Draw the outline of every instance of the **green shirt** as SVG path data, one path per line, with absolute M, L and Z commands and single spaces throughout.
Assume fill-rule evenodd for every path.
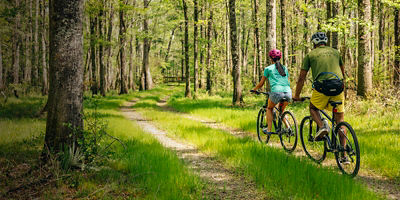
M 328 46 L 321 46 L 319 47 L 314 49 L 306 55 L 303 61 L 303 65 L 301 69 L 303 69 L 307 71 L 311 68 L 313 80 L 315 80 L 315 79 L 319 73 L 324 72 L 332 72 L 339 76 L 340 79 L 344 79 L 343 78 L 342 72 L 340 66 L 343 66 L 343 61 L 341 56 L 338 50 L 335 49 Z M 322 80 L 330 78 L 331 78 L 329 74 L 320 77 L 319 80 Z
M 264 75 L 269 81 L 271 92 L 290 92 L 291 94 L 291 90 L 289 80 L 289 75 L 288 70 L 285 66 L 281 66 L 283 67 L 286 74 L 286 76 L 281 76 L 275 66 L 275 64 L 274 64 L 265 68 L 264 73 Z

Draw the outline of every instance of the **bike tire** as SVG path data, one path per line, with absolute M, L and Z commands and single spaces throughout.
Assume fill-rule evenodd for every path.
M 296 119 L 293 113 L 289 111 L 285 111 L 281 116 L 279 120 L 281 120 L 280 125 L 281 123 L 281 130 L 282 132 L 279 136 L 282 147 L 288 152 L 293 152 L 295 149 L 297 145 L 298 137 L 298 128 Z M 283 119 L 287 119 L 287 122 L 290 127 L 289 127 L 284 123 Z M 284 128 L 286 130 L 282 131 Z
M 266 145 L 269 141 L 270 137 L 270 135 L 268 135 L 263 132 L 263 128 L 265 128 L 267 127 L 267 123 L 265 117 L 266 113 L 266 109 L 265 108 L 261 108 L 258 114 L 257 121 L 257 132 L 258 140 L 262 143 L 264 143 L 265 141 Z
M 313 142 L 315 141 L 313 139 L 318 130 L 316 123 L 313 123 L 312 117 L 311 116 L 307 116 L 302 119 L 300 126 L 300 137 L 303 148 L 304 151 L 309 158 L 315 162 L 320 163 L 326 158 L 327 148 L 327 146 L 326 141 Z
M 335 157 L 338 167 L 342 173 L 350 176 L 351 177 L 355 177 L 358 173 L 360 166 L 360 150 L 358 142 L 358 140 L 354 131 L 354 130 L 349 123 L 345 122 L 339 122 L 335 129 L 336 137 L 337 135 L 336 141 L 338 141 L 338 145 L 337 146 L 339 150 L 338 152 L 335 152 Z M 340 132 L 343 132 L 343 127 L 345 127 L 347 131 L 346 138 L 346 145 L 347 146 L 343 147 L 340 145 L 340 140 L 339 136 Z M 350 160 L 350 164 L 342 164 L 340 161 L 340 153 L 343 153 L 341 152 L 346 152 Z

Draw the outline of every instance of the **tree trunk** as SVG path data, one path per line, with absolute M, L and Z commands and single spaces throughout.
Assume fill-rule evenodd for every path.
M 111 77 L 112 71 L 111 67 L 112 63 L 111 64 L 112 51 L 112 47 L 111 43 L 112 37 L 113 24 L 114 12 L 113 5 L 114 4 L 110 3 L 110 12 L 108 25 L 107 40 L 109 44 L 108 43 L 107 50 L 107 62 L 106 71 L 107 77 Z M 108 78 L 104 83 L 105 90 L 106 92 L 111 85 L 111 78 Z
M 185 78 L 184 70 L 185 68 L 185 45 L 183 37 L 181 40 L 181 48 L 182 46 L 181 55 L 181 76 L 182 82 Z
M 379 37 L 378 41 L 379 57 L 379 63 L 383 68 L 382 63 L 383 65 L 383 55 L 382 57 L 383 52 L 384 36 L 384 25 L 383 8 L 383 3 L 380 1 L 379 0 L 378 7 L 378 16 L 379 20 L 378 33 Z
M 34 36 L 34 50 L 32 56 L 33 60 L 32 65 L 32 84 L 33 86 L 37 86 L 39 82 L 39 74 L 38 72 L 40 64 L 39 57 L 39 44 L 38 37 L 39 27 L 38 23 L 39 15 L 39 0 L 36 0 L 35 7 L 35 17 Z
M 194 30 L 193 39 L 193 46 L 194 56 L 193 60 L 194 64 L 194 92 L 196 95 L 198 88 L 199 84 L 198 83 L 198 76 L 199 78 L 198 71 L 198 46 L 197 42 L 198 32 L 198 7 L 197 0 L 193 0 L 194 4 L 194 21 L 193 32 Z
M 0 89 L 1 91 L 4 87 L 3 78 L 3 67 L 2 52 L 2 43 L 0 39 Z
M 209 2 L 209 17 L 207 25 L 207 52 L 206 65 L 207 73 L 206 84 L 207 82 L 206 90 L 207 90 L 209 95 L 213 95 L 213 70 L 211 65 L 212 47 L 212 34 L 213 16 L 213 12 L 211 4 L 213 3 Z
M 29 0 L 29 16 L 27 16 L 27 32 L 25 35 L 25 59 L 24 78 L 24 82 L 27 83 L 31 83 L 32 63 L 31 61 L 32 57 L 31 58 L 32 47 L 31 43 L 32 37 L 32 0 Z M 25 2 L 27 6 L 28 5 L 27 0 Z
M 129 46 L 129 52 L 130 56 L 129 57 L 129 88 L 133 90 L 136 90 L 135 83 L 134 78 L 135 80 L 134 73 L 134 62 L 133 58 L 134 53 L 133 46 L 133 36 L 130 37 Z
M 335 31 L 331 33 L 331 40 L 332 48 L 338 49 L 338 33 L 339 32 Z M 338 15 L 339 7 L 339 3 L 335 2 L 332 2 L 332 18 L 334 18 Z
M 357 95 L 361 96 L 366 97 L 372 87 L 372 75 L 370 59 L 371 59 L 370 51 L 370 34 L 368 30 L 368 26 L 365 25 L 365 23 L 369 22 L 371 18 L 370 13 L 370 4 L 369 0 L 358 0 L 358 16 L 362 23 L 358 23 L 358 76 Z
M 149 63 L 149 55 L 151 44 L 151 39 L 149 35 L 149 30 L 148 26 L 149 20 L 147 15 L 146 13 L 143 17 L 143 31 L 145 35 L 143 42 L 143 57 L 142 74 L 144 77 L 144 84 L 145 84 L 143 88 L 146 90 L 149 90 L 153 88 L 153 84 Z M 146 11 L 148 7 L 150 2 L 149 0 L 143 0 L 145 9 Z
M 399 8 L 395 8 L 394 26 L 395 48 L 395 52 L 394 71 L 394 76 L 393 81 L 394 79 L 394 85 L 398 87 L 399 85 L 400 87 L 400 32 L 399 28 L 400 24 L 400 10 Z
M 175 26 L 171 32 L 170 38 L 168 44 L 167 50 L 164 61 L 167 62 L 168 62 L 170 49 L 171 49 L 173 39 L 174 39 L 176 27 Z
M 261 55 L 261 48 L 259 31 L 258 22 L 258 18 L 259 2 L 258 0 L 254 0 L 253 3 L 254 4 L 253 7 L 253 16 L 254 32 L 256 48 L 256 66 L 258 70 L 258 79 L 261 80 L 262 74 L 262 65 L 261 60 L 262 62 Z
M 332 2 L 329 0 L 327 0 L 326 3 L 326 13 L 327 17 L 326 15 L 327 23 L 325 24 L 331 25 L 333 24 L 328 21 L 332 18 Z M 331 32 L 329 31 L 326 33 L 328 38 L 328 42 L 327 45 L 330 46 L 331 42 Z
M 235 4 L 235 0 L 229 0 L 229 22 L 231 34 L 230 35 L 230 40 L 231 40 L 230 44 L 233 68 L 232 69 L 233 84 L 234 86 L 232 103 L 235 107 L 235 105 L 240 105 L 242 101 L 242 93 L 241 84 L 240 73 L 241 75 L 240 65 L 238 65 L 237 44 L 237 34 L 236 21 Z
M 276 0 L 267 0 L 266 3 L 266 31 L 266 40 L 267 40 L 266 44 L 266 48 L 267 52 L 268 52 L 273 49 L 276 49 Z M 266 60 L 269 58 L 265 58 Z
M 95 30 L 97 19 L 97 17 L 90 16 L 90 39 L 91 65 L 92 66 L 91 69 L 92 74 L 91 79 L 91 90 L 93 95 L 96 94 L 98 94 L 97 81 L 96 76 L 97 78 L 96 61 L 96 46 L 95 42 L 96 38 Z
M 46 29 L 46 3 L 47 2 L 43 1 L 42 18 L 43 21 L 42 24 L 43 31 L 42 36 L 42 65 L 43 69 L 42 74 L 42 95 L 47 95 L 48 93 L 48 86 L 49 88 L 48 81 L 48 74 L 46 57 L 47 53 L 46 46 L 46 38 L 47 34 Z
M 120 47 L 119 55 L 120 61 L 119 59 L 120 65 L 120 93 L 118 94 L 127 94 L 128 92 L 128 90 L 126 82 L 125 65 L 126 61 L 125 54 L 125 48 L 126 32 L 126 28 L 124 18 L 124 10 L 123 5 L 120 5 L 119 15 L 120 19 L 119 41 Z
M 280 0 L 281 6 L 280 10 L 281 16 L 281 41 L 283 56 L 282 55 L 283 61 L 282 65 L 283 64 L 287 65 L 288 61 L 288 46 L 286 42 L 287 42 L 286 25 L 286 18 L 285 14 L 286 10 L 287 9 L 285 4 L 285 0 Z
M 19 38 L 20 15 L 18 9 L 14 21 L 13 40 L 13 47 L 14 45 L 13 54 L 13 83 L 18 85 L 19 81 L 20 61 L 20 36 Z M 15 0 L 15 7 L 17 8 L 20 6 L 19 3 L 20 0 Z
M 302 57 L 303 57 L 308 53 L 308 49 L 309 49 L 307 45 L 307 41 L 309 41 L 308 34 L 309 30 L 309 26 L 307 21 L 308 17 L 307 9 L 305 10 L 304 11 L 304 17 L 303 24 L 304 28 L 303 35 L 303 39 L 304 41 L 302 42 L 303 46 L 302 51 Z M 306 8 L 308 8 L 308 3 L 307 1 L 309 0 L 304 0 Z
M 188 21 L 187 10 L 187 6 L 185 0 L 182 0 L 183 5 L 184 17 L 185 20 L 184 25 L 185 23 L 184 32 L 184 47 L 185 45 L 184 52 L 185 61 L 186 75 L 186 82 L 185 93 L 185 97 L 191 98 L 190 87 L 190 78 L 189 61 L 189 57 L 188 50 L 189 52 L 189 47 L 188 38 L 189 40 L 188 33 Z
M 100 2 L 101 4 L 99 12 L 99 33 L 101 40 L 101 41 L 99 44 L 99 52 L 100 78 L 100 93 L 102 96 L 106 96 L 106 66 L 104 65 L 103 52 L 104 47 L 103 46 L 103 40 L 104 36 L 103 31 L 103 20 L 104 11 L 103 13 L 104 5 L 104 1 L 102 0 Z
M 74 143 L 78 146 L 77 139 L 82 138 L 81 131 L 83 128 L 82 114 L 83 110 L 83 34 L 82 24 L 83 22 L 84 0 L 72 0 L 68 1 L 58 0 L 50 0 L 50 56 L 50 87 L 48 99 L 48 112 L 46 128 L 45 143 L 43 152 L 45 156 L 49 153 L 58 153 Z

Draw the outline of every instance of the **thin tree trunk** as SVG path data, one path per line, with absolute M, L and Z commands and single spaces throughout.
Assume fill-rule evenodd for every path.
M 38 23 L 39 15 L 39 0 L 36 0 L 35 7 L 35 17 L 34 36 L 34 51 L 32 55 L 33 60 L 32 65 L 33 66 L 32 69 L 32 84 L 33 86 L 37 86 L 39 82 L 39 74 L 38 72 L 40 64 L 39 59 L 39 44 L 38 37 L 39 27 Z
M 120 61 L 120 94 L 126 94 L 128 93 L 128 89 L 126 83 L 125 64 L 125 48 L 126 32 L 126 28 L 124 18 L 124 10 L 123 5 L 120 5 L 119 15 L 120 19 L 119 41 L 120 45 L 119 58 L 120 58 L 119 63 Z
M 233 84 L 234 86 L 232 103 L 235 107 L 235 105 L 240 105 L 243 99 L 242 98 L 242 92 L 240 74 L 241 74 L 240 65 L 238 65 L 237 44 L 237 34 L 236 21 L 235 4 L 235 0 L 229 0 L 229 22 L 231 34 L 230 33 L 230 38 L 232 61 L 233 66 L 232 70 Z
M 331 33 L 331 40 L 332 48 L 338 49 L 338 33 L 339 32 L 335 31 Z M 332 18 L 333 18 L 337 17 L 339 9 L 339 3 L 336 2 L 332 2 Z
M 103 13 L 104 5 L 104 1 L 102 0 L 100 0 L 101 4 L 101 6 L 99 12 L 99 36 L 101 40 L 101 41 L 99 44 L 99 52 L 100 78 L 100 93 L 102 96 L 106 96 L 106 67 L 103 60 L 103 48 L 104 50 L 103 44 L 103 40 L 104 36 L 103 31 L 103 20 L 104 11 Z
M 368 22 L 371 18 L 370 8 L 370 4 L 369 0 L 358 0 L 358 15 L 359 19 L 361 19 L 363 23 L 358 23 L 358 76 L 357 95 L 361 96 L 366 97 L 372 88 L 372 77 L 370 51 L 371 51 L 370 46 L 370 35 L 368 30 L 368 26 L 365 25 L 364 22 Z
M 194 4 L 194 21 L 193 32 L 194 30 L 193 37 L 193 48 L 194 56 L 193 60 L 194 64 L 194 93 L 196 94 L 199 86 L 198 81 L 199 74 L 198 73 L 198 46 L 197 42 L 198 32 L 198 7 L 197 0 L 193 0 Z
M 42 95 L 47 95 L 48 93 L 48 79 L 47 64 L 46 57 L 47 53 L 46 46 L 46 38 L 47 34 L 46 29 L 46 1 L 43 1 L 42 18 L 43 21 L 42 24 L 43 31 L 42 36 L 42 65 L 43 69 L 42 74 Z
M 170 49 L 171 49 L 172 43 L 173 40 L 175 35 L 175 31 L 177 27 L 174 27 L 172 31 L 171 32 L 170 38 L 168 44 L 167 50 L 164 61 L 167 62 L 168 62 Z
M 333 24 L 328 21 L 332 18 L 332 2 L 329 0 L 327 0 L 326 3 L 326 16 L 327 14 L 326 18 L 327 22 L 328 25 L 332 25 Z M 330 46 L 331 44 L 331 32 L 329 31 L 326 33 L 328 37 L 328 41 L 327 45 Z
M 91 90 L 93 95 L 96 94 L 98 94 L 97 82 L 96 78 L 97 76 L 96 63 L 96 47 L 95 43 L 96 37 L 95 30 L 97 19 L 97 17 L 90 16 L 90 43 L 91 61 L 91 73 L 92 71 L 91 77 L 91 81 L 90 79 L 91 85 Z
M 0 39 L 0 89 L 1 91 L 4 87 L 3 78 L 3 66 L 2 51 L 2 43 Z
M 83 110 L 83 41 L 83 30 L 82 26 L 83 22 L 84 1 L 80 0 L 71 0 L 67 2 L 60 0 L 50 0 L 50 56 L 50 87 L 48 99 L 48 112 L 46 128 L 45 143 L 43 152 L 45 156 L 51 153 L 58 153 L 74 143 L 78 146 L 77 138 L 82 138 L 81 131 L 83 128 L 82 114 Z
M 107 81 L 104 82 L 105 91 L 107 91 L 110 86 L 112 85 L 111 83 L 112 81 L 110 77 L 111 77 L 112 73 L 111 65 L 112 51 L 112 46 L 111 42 L 112 36 L 113 24 L 114 12 L 113 5 L 114 4 L 110 3 L 110 12 L 108 26 L 107 40 L 109 44 L 108 43 L 107 50 L 107 64 L 106 68 L 107 74 L 106 72 L 108 78 Z
M 13 43 L 14 47 L 13 51 L 13 83 L 18 85 L 19 81 L 20 61 L 20 39 L 19 35 L 20 17 L 19 11 L 17 11 L 15 18 L 14 24 L 13 37 Z M 19 0 L 15 0 L 15 7 L 18 8 L 20 3 Z
M 213 70 L 211 65 L 212 47 L 212 34 L 213 16 L 212 4 L 213 3 L 209 2 L 209 17 L 207 25 L 207 56 L 206 60 L 207 70 L 207 84 L 206 88 L 208 92 L 209 95 L 213 95 Z
M 266 40 L 267 40 L 266 44 L 266 48 L 267 52 L 273 49 L 276 49 L 276 0 L 267 0 L 266 3 L 266 31 Z
M 286 18 L 285 14 L 287 7 L 286 9 L 286 5 L 285 0 L 280 0 L 281 6 L 280 4 L 281 8 L 280 10 L 281 16 L 281 42 L 283 54 L 282 59 L 283 57 L 283 63 L 281 63 L 286 65 L 288 62 L 288 47 L 287 42 L 286 25 Z
M 30 83 L 31 81 L 32 66 L 31 61 L 32 61 L 31 54 L 32 48 L 31 50 L 32 26 L 32 0 L 25 0 L 25 4 L 27 7 L 28 3 L 27 1 L 29 1 L 29 16 L 27 16 L 27 26 L 26 24 L 27 29 L 25 35 L 25 59 L 24 78 L 24 82 L 26 83 Z
M 259 2 L 258 0 L 254 0 L 253 3 L 254 4 L 253 7 L 253 18 L 254 30 L 256 49 L 256 65 L 259 73 L 258 74 L 258 79 L 261 80 L 262 74 L 262 67 L 261 48 L 259 31 L 258 22 L 258 18 Z
M 400 25 L 400 10 L 399 8 L 395 8 L 395 10 L 394 15 L 395 13 L 394 22 L 394 36 L 395 44 L 394 44 L 396 48 L 395 53 L 394 70 L 394 74 L 393 81 L 395 86 L 400 86 L 400 29 L 399 31 Z
M 182 81 L 184 80 L 185 76 L 184 72 L 185 66 L 185 45 L 183 37 L 181 40 L 181 48 L 182 46 L 181 55 L 181 77 Z
M 144 75 L 144 82 L 145 84 L 143 88 L 146 90 L 149 90 L 153 88 L 153 83 L 150 70 L 149 61 L 149 55 L 151 43 L 151 38 L 150 40 L 148 24 L 149 23 L 147 14 L 144 15 L 143 24 L 143 31 L 145 35 L 143 42 L 143 58 L 142 75 Z M 150 2 L 149 0 L 143 0 L 145 9 L 146 11 L 148 7 Z
M 189 57 L 188 50 L 189 52 L 189 47 L 188 38 L 189 40 L 188 33 L 188 21 L 187 10 L 187 6 L 185 0 L 182 0 L 183 5 L 184 17 L 185 21 L 185 25 L 184 30 L 185 30 L 184 35 L 184 44 L 185 48 L 184 53 L 185 60 L 186 76 L 186 82 L 185 93 L 185 97 L 191 98 L 190 87 L 190 78 L 189 61 Z

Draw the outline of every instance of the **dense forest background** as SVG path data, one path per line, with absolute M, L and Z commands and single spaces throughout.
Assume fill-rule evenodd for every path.
M 193 84 L 194 94 L 200 89 L 205 89 L 211 94 L 219 90 L 232 91 L 233 87 L 240 87 L 237 91 L 247 90 L 256 84 L 262 73 L 264 67 L 270 62 L 267 56 L 268 51 L 273 48 L 281 49 L 284 54 L 283 63 L 289 67 L 293 87 L 304 56 L 312 48 L 310 37 L 315 31 L 326 31 L 330 37 L 329 45 L 340 50 L 345 61 L 347 90 L 351 93 L 365 96 L 372 94 L 389 96 L 399 84 L 400 60 L 399 2 L 395 0 L 306 0 L 272 1 L 258 0 L 241 1 L 207 0 L 109 0 L 86 0 L 84 6 L 84 85 L 85 91 L 104 95 L 111 90 L 118 90 L 121 94 L 129 91 L 150 89 L 155 84 L 165 81 L 186 81 L 187 85 Z M 0 88 L 8 88 L 7 93 L 19 95 L 34 91 L 47 95 L 49 86 L 49 0 L 6 0 L 0 2 Z M 191 96 L 190 87 L 186 87 L 186 95 Z M 237 85 L 233 80 L 241 80 Z

